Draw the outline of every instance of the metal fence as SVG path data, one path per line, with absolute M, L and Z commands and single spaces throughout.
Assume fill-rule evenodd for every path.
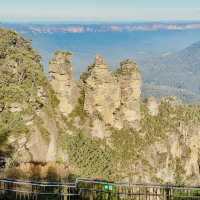
M 95 181 L 84 179 L 78 179 L 73 183 L 44 182 L 23 181 L 17 180 L 12 180 L 2 179 L 0 182 L 0 199 L 3 200 L 68 200 L 189 200 L 200 199 L 200 187 L 183 187 L 167 185 L 157 185 L 135 184 L 110 183 L 105 181 Z

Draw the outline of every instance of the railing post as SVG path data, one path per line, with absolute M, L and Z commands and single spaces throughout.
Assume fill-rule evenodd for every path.
M 168 183 L 165 190 L 166 194 L 166 200 L 171 200 L 170 189 L 170 187 Z

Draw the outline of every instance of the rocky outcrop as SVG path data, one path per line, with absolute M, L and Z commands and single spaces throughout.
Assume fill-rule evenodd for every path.
M 123 123 L 123 127 L 128 125 L 129 126 L 134 128 L 138 128 L 139 127 L 140 117 L 140 110 L 141 86 L 142 82 L 141 75 L 138 68 L 137 64 L 130 60 L 126 60 L 123 62 L 121 62 L 121 65 L 116 74 L 120 87 L 121 95 L 121 104 L 119 112 L 121 117 L 120 116 L 120 121 Z
M 83 74 L 81 79 L 83 83 L 83 88 L 85 100 L 84 103 L 84 110 L 92 117 L 96 117 L 100 119 L 106 123 L 106 124 L 110 124 L 113 125 L 115 116 L 114 115 L 115 110 L 120 106 L 120 90 L 119 85 L 116 79 L 112 75 L 112 74 L 109 70 L 104 60 L 101 56 L 96 56 L 94 64 L 89 67 L 87 73 Z
M 121 63 L 120 69 L 114 74 L 110 72 L 103 58 L 99 56 L 97 56 L 93 65 L 88 68 L 88 72 L 82 75 L 83 87 L 84 92 L 85 96 L 84 108 L 86 112 L 92 116 L 98 116 L 103 121 L 107 124 L 120 129 L 128 125 L 132 127 L 138 127 L 140 119 L 140 106 L 141 84 L 141 78 L 140 73 L 137 66 L 133 61 L 127 60 Z
M 158 141 L 146 147 L 145 152 L 145 159 L 149 166 L 153 167 L 151 169 L 145 166 L 147 172 L 145 175 L 140 169 L 145 167 L 141 165 L 136 167 L 137 173 L 137 179 L 139 176 L 143 177 L 143 181 L 152 182 L 152 179 L 156 180 L 164 180 L 165 182 L 182 184 L 185 183 L 192 185 L 198 185 L 200 181 L 199 162 L 199 138 L 200 136 L 199 127 L 186 127 L 185 125 L 180 133 L 172 133 L 165 138 L 165 140 Z M 152 176 L 149 175 L 152 173 Z
M 49 68 L 50 82 L 54 90 L 55 91 L 60 102 L 59 105 L 60 111 L 66 116 L 70 113 L 71 113 L 75 106 L 76 106 L 79 95 L 78 88 L 73 76 L 72 66 L 71 61 L 72 54 L 67 52 L 56 52 L 51 62 L 50 60 Z
M 58 159 L 57 154 L 59 148 L 58 141 L 58 137 L 61 129 L 64 129 L 64 125 L 61 116 L 62 116 L 58 109 L 58 99 L 43 71 L 43 67 L 41 64 L 41 58 L 31 46 L 31 44 L 18 34 L 12 31 L 0 29 L 0 137 L 2 138 L 0 142 L 0 152 L 10 156 L 14 162 L 54 162 Z M 65 62 L 61 59 L 61 55 L 58 55 L 58 59 L 61 63 Z M 62 66 L 59 71 L 62 75 Z M 56 121 L 59 117 L 60 121 Z

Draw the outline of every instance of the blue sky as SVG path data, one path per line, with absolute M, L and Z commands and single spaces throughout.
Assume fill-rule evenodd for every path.
M 0 20 L 10 20 L 14 21 L 21 20 L 65 20 L 69 20 L 106 21 L 120 21 L 133 20 L 131 21 L 140 20 L 188 20 L 196 20 L 200 19 L 200 0 L 0 0 Z

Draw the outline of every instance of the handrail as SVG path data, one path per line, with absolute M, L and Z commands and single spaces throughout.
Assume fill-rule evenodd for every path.
M 10 179 L 0 179 L 0 194 L 4 195 L 4 192 L 12 192 L 16 194 L 16 196 L 18 192 L 20 196 L 21 192 L 25 195 L 49 195 L 72 196 L 81 196 L 89 194 L 100 194 L 104 193 L 116 195 L 138 196 L 151 197 L 168 197 L 165 199 L 169 200 L 174 199 L 171 197 L 182 197 L 187 198 L 191 197 L 194 199 L 200 199 L 200 187 L 196 186 L 195 187 L 189 186 L 180 186 L 165 184 L 166 185 L 150 184 L 139 184 L 119 183 L 115 183 L 107 181 L 84 178 L 77 178 L 75 182 L 71 183 L 67 182 L 66 183 L 62 182 L 41 182 L 20 180 Z M 113 186 L 110 190 L 109 186 Z M 103 185 L 100 188 L 99 185 Z
M 167 185 L 139 184 L 118 183 L 112 183 L 104 181 L 99 180 L 93 180 L 78 178 L 74 183 L 70 183 L 52 182 L 40 182 L 28 181 L 20 180 L 4 179 L 0 179 L 0 184 L 12 184 L 16 186 L 16 187 L 19 186 L 35 186 L 47 188 L 51 188 L 55 187 L 65 189 L 63 188 L 71 189 L 69 188 L 87 190 L 88 188 L 83 185 L 81 187 L 80 183 L 92 184 L 92 185 L 96 184 L 107 185 L 107 184 L 111 186 L 115 187 L 119 189 L 122 188 L 126 189 L 133 188 L 144 188 L 148 189 L 152 188 L 156 189 L 174 189 L 178 191 L 181 190 L 186 190 L 191 191 L 189 190 L 196 191 L 200 191 L 200 187 L 196 186 L 195 187 L 189 186 L 183 186 Z M 91 190 L 90 186 L 89 189 Z
M 66 182 L 68 183 L 54 182 L 43 182 L 29 181 L 9 179 L 0 179 L 0 183 L 9 183 L 19 185 L 30 185 L 34 186 L 47 187 L 61 187 L 76 188 L 80 182 L 80 181 L 77 180 L 77 181 L 73 183 L 70 183 Z M 91 181 L 90 183 L 92 183 Z M 96 183 L 98 183 L 97 181 Z
M 77 187 L 81 182 L 86 183 L 97 184 L 101 184 L 103 185 L 108 184 L 117 187 L 141 187 L 150 188 L 148 187 L 157 188 L 167 188 L 186 189 L 200 189 L 200 186 L 182 186 L 178 185 L 162 184 L 164 185 L 158 184 L 140 183 L 131 184 L 129 183 L 116 183 L 107 181 L 99 180 L 94 180 L 86 178 L 77 178 L 75 182 L 42 182 L 29 180 L 11 179 L 0 179 L 0 183 L 11 183 L 21 185 L 25 185 L 25 184 L 29 185 L 38 186 L 42 186 L 54 187 L 58 186 L 63 187 Z
M 77 186 L 73 183 L 66 183 L 64 184 L 57 182 L 57 184 L 53 184 L 50 182 L 36 182 L 28 181 L 16 180 L 0 179 L 0 183 L 9 183 L 21 185 L 26 185 L 39 186 L 46 187 L 44 186 L 53 187 L 58 187 L 56 186 L 63 187 L 75 187 Z
M 180 188 L 189 189 L 200 189 L 200 186 L 186 186 L 184 185 L 180 186 L 182 185 L 165 184 L 159 184 L 143 183 L 131 183 L 123 182 L 125 183 L 115 182 L 117 183 L 107 181 L 95 180 L 94 180 L 87 178 L 77 178 L 76 180 L 76 184 L 82 182 L 86 183 L 101 184 L 107 184 L 118 187 L 120 186 L 129 187 L 136 187 L 134 186 L 141 187 L 146 187 L 163 188 L 171 188 L 182 189 Z

